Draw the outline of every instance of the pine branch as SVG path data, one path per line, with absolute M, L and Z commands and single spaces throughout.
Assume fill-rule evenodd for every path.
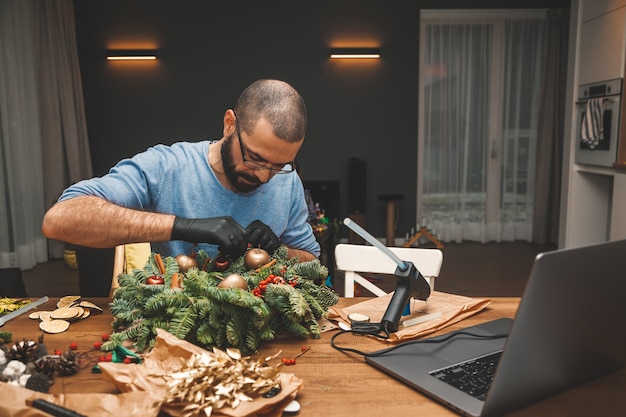
M 197 316 L 193 308 L 189 306 L 188 307 L 180 309 L 174 314 L 168 324 L 167 331 L 180 339 L 184 340 L 188 337 L 186 336 L 191 333 L 196 325 L 196 320 Z

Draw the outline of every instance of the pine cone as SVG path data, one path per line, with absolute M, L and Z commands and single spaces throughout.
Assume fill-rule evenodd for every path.
M 77 373 L 79 369 L 79 364 L 78 357 L 77 353 L 68 350 L 62 355 L 61 355 L 57 364 L 57 370 L 60 376 L 67 376 L 72 375 Z
M 51 385 L 49 379 L 46 375 L 36 372 L 31 375 L 26 384 L 25 387 L 32 390 L 40 392 L 47 393 Z
M 25 364 L 29 362 L 33 362 L 36 360 L 38 349 L 38 343 L 33 340 L 29 340 L 23 339 L 23 340 L 14 344 L 9 350 L 7 354 L 7 360 L 17 360 Z
M 57 368 L 57 358 L 46 356 L 41 358 L 35 362 L 35 371 L 46 376 L 51 383 L 54 379 L 54 374 Z

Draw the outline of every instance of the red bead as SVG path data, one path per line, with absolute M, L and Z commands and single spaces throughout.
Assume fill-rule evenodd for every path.
M 69 346 L 69 347 L 71 350 L 75 350 L 79 347 L 78 346 L 76 342 L 72 342 Z

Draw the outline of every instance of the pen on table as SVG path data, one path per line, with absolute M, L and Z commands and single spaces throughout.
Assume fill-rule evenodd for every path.
M 56 417 L 88 417 L 67 408 L 63 407 L 42 399 L 37 399 L 31 402 L 30 405 L 32 407 L 38 409 Z

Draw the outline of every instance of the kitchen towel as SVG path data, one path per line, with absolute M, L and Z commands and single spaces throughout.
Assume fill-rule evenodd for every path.
M 587 145 L 590 149 L 594 149 L 604 137 L 603 131 L 604 129 L 603 123 L 605 98 L 596 98 L 592 99 L 589 99 L 586 104 L 586 110 L 582 120 L 581 133 L 581 139 L 583 143 Z

